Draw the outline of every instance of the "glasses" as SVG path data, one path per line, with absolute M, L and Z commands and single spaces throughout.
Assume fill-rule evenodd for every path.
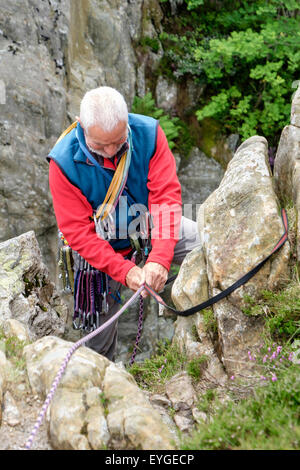
M 125 134 L 127 135 L 123 137 L 117 142 L 115 142 L 104 144 L 97 143 L 90 139 L 85 132 L 85 137 L 86 141 L 91 148 L 97 150 L 104 150 L 109 147 L 114 146 L 117 148 L 121 146 L 125 143 L 128 137 L 128 133 Z

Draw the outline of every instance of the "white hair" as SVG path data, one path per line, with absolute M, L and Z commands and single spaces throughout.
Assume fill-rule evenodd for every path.
M 128 109 L 124 98 L 116 89 L 106 86 L 102 86 L 86 93 L 81 101 L 80 110 L 80 118 L 82 125 L 87 133 L 90 127 L 97 125 L 105 132 L 109 132 L 113 130 L 120 121 L 128 122 Z

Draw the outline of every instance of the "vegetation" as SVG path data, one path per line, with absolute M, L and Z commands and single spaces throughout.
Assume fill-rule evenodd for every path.
M 133 101 L 132 110 L 133 113 L 141 114 L 152 117 L 155 119 L 159 120 L 160 125 L 165 133 L 167 138 L 170 149 L 175 150 L 179 148 L 183 154 L 188 154 L 194 143 L 190 135 L 187 125 L 177 117 L 171 117 L 165 113 L 163 109 L 156 107 L 154 99 L 151 92 L 149 92 L 142 98 L 136 96 Z
M 6 357 L 10 360 L 16 369 L 19 370 L 25 369 L 25 359 L 23 355 L 23 351 L 24 347 L 28 344 L 26 341 L 22 341 L 16 336 L 12 336 L 6 337 L 4 333 L 3 328 L 0 328 L 0 350 L 2 349 L 5 353 Z
M 181 5 L 174 21 L 174 17 L 170 16 L 170 7 L 167 1 L 163 0 L 161 4 L 165 14 L 164 32 L 160 36 L 164 50 L 164 69 L 173 71 L 173 76 L 182 81 L 191 76 L 197 84 L 207 86 L 199 104 L 196 113 L 199 122 L 206 118 L 213 118 L 220 122 L 227 133 L 238 132 L 244 139 L 256 134 L 264 135 L 272 146 L 276 144 L 282 129 L 289 121 L 291 98 L 299 82 L 300 62 L 300 36 L 299 19 L 300 9 L 298 0 L 281 0 L 227 1 L 217 2 L 210 0 L 187 0 Z
M 201 403 L 200 409 L 206 412 L 210 410 L 213 402 L 215 412 L 211 416 L 209 424 L 199 424 L 197 430 L 188 438 L 184 439 L 181 448 L 185 450 L 190 449 L 212 450 L 235 449 L 252 450 L 257 449 L 262 450 L 299 449 L 300 441 L 300 390 L 299 365 L 293 364 L 282 373 L 280 380 L 271 382 L 255 389 L 252 396 L 236 402 L 232 400 L 223 405 L 216 399 L 213 391 L 208 391 Z

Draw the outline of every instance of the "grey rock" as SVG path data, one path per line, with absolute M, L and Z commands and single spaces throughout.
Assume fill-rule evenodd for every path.
M 73 450 L 103 449 L 108 445 L 112 448 L 172 449 L 172 436 L 167 427 L 162 421 L 158 412 L 154 410 L 149 401 L 138 387 L 132 375 L 112 363 L 102 356 L 88 348 L 83 347 L 75 351 L 68 363 L 51 403 L 50 411 L 48 415 L 50 437 L 52 446 L 56 449 Z M 26 360 L 28 376 L 32 391 L 42 397 L 46 396 L 51 387 L 60 367 L 73 344 L 53 336 L 49 336 L 41 339 L 32 344 L 25 347 L 24 351 Z
M 30 339 L 34 339 L 51 333 L 59 335 L 63 334 L 67 311 L 59 298 L 54 285 L 49 278 L 49 273 L 47 268 L 43 262 L 40 249 L 33 231 L 20 235 L 21 236 L 0 243 L 0 294 L 2 299 L 0 307 L 0 324 L 12 319 L 21 322 L 24 326 L 22 330 L 27 337 L 27 331 Z
M 298 127 L 300 127 L 300 81 L 299 84 L 295 94 L 294 95 L 292 102 L 291 111 L 291 125 Z
M 179 175 L 180 182 L 182 186 L 182 199 L 184 206 L 184 215 L 189 218 L 195 220 L 195 215 L 192 209 L 196 207 L 196 214 L 199 207 L 218 186 L 224 174 L 224 171 L 219 163 L 212 159 L 207 157 L 201 150 L 195 147 L 190 154 L 188 164 L 180 170 Z M 191 214 L 187 213 L 190 208 Z
M 175 109 L 177 101 L 177 87 L 175 83 L 168 80 L 160 76 L 158 79 L 156 86 L 156 100 L 157 106 L 165 111 L 170 113 Z
M 2 418 L 4 423 L 5 421 L 9 426 L 13 427 L 19 424 L 20 424 L 21 420 L 20 412 L 13 397 L 9 391 L 7 391 L 4 396 L 3 405 L 3 413 Z
M 177 426 L 181 432 L 185 432 L 185 433 L 190 431 L 194 424 L 194 420 L 193 420 L 181 415 L 181 414 L 176 413 L 174 416 L 174 420 Z
M 192 407 L 196 399 L 196 394 L 192 384 L 191 378 L 185 371 L 177 374 L 172 377 L 166 384 L 166 393 L 171 402 L 173 407 L 176 411 L 188 409 Z
M 150 397 L 150 401 L 153 406 L 159 406 L 167 409 L 167 408 L 171 407 L 171 402 L 165 396 L 156 394 L 151 396 Z

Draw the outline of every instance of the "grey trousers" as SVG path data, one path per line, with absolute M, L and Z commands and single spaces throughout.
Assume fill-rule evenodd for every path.
M 201 244 L 200 238 L 197 229 L 197 223 L 185 217 L 182 217 L 181 226 L 181 237 L 177 243 L 174 250 L 174 256 L 172 262 L 180 265 L 187 254 L 188 253 Z M 87 347 L 92 349 L 108 358 L 110 360 L 114 362 L 117 343 L 118 329 L 118 319 L 114 322 L 103 331 L 93 338 L 85 343 Z M 120 305 L 109 295 L 109 312 L 100 316 L 100 324 L 104 323 L 109 319 L 120 309 Z M 122 286 L 123 285 L 111 279 L 110 284 L 110 291 L 114 294 L 118 291 L 120 292 Z

